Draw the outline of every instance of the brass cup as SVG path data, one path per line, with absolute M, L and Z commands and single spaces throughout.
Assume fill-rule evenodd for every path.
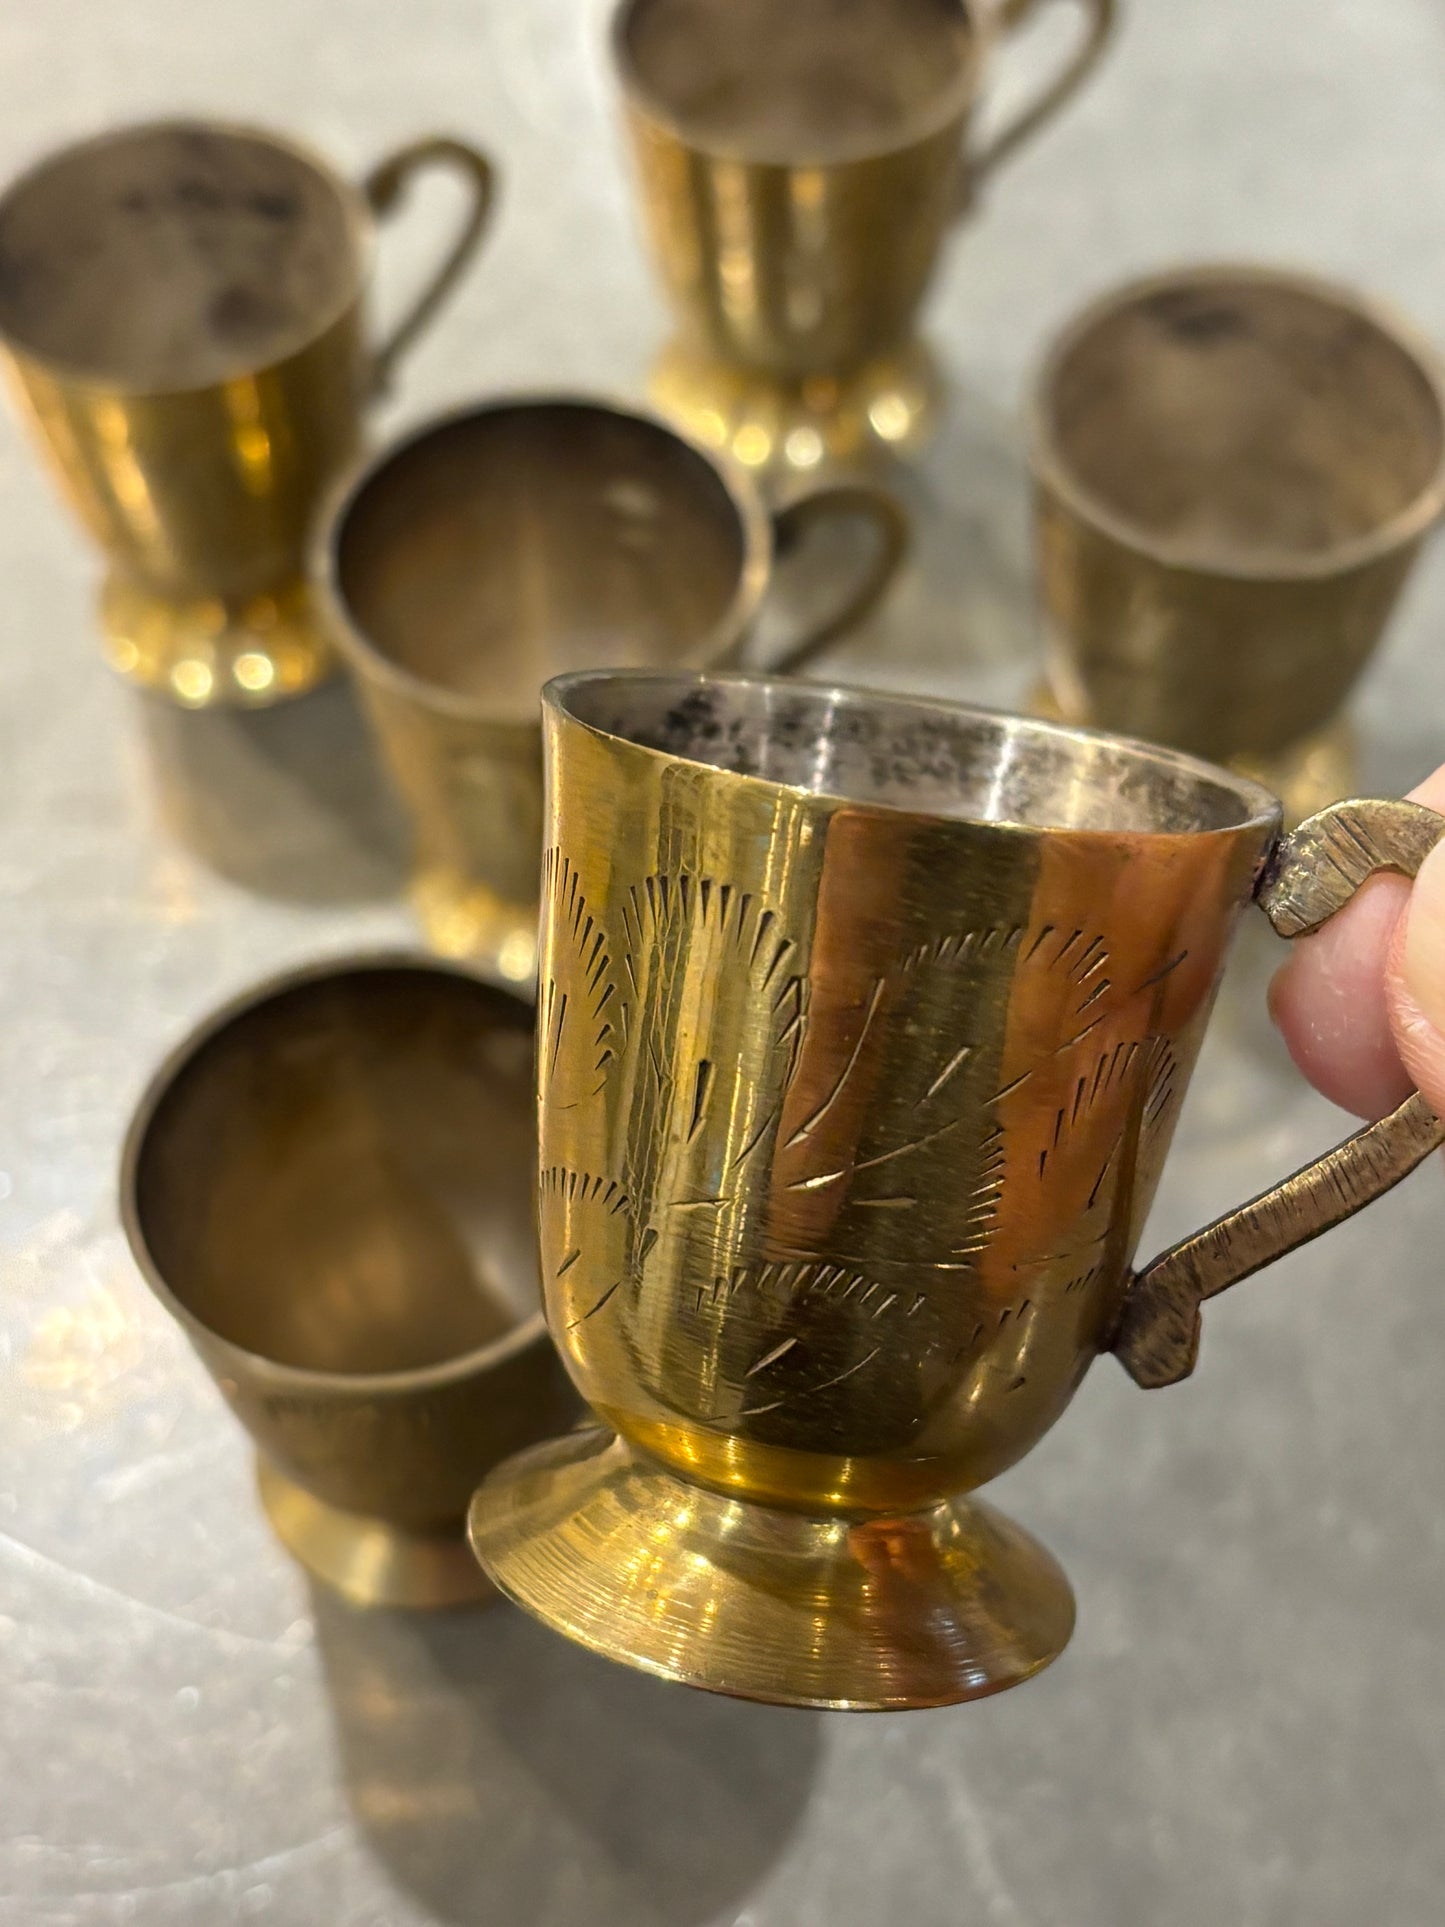
M 338 644 L 354 669 L 386 759 L 415 826 L 414 902 L 430 943 L 443 954 L 473 958 L 515 982 L 530 982 L 535 971 L 538 870 L 544 824 L 537 690 L 554 673 L 592 666 L 706 665 L 737 662 L 768 600 L 776 551 L 833 517 L 868 519 L 878 535 L 874 556 L 835 608 L 784 645 L 780 666 L 798 667 L 869 612 L 889 584 L 907 544 L 904 511 L 883 491 L 859 485 L 816 490 L 769 515 L 748 476 L 649 415 L 591 399 L 554 396 L 491 401 L 423 426 L 368 464 L 344 487 L 317 544 L 316 574 Z
M 570 1423 L 578 1408 L 547 1334 L 538 1298 L 533 1202 L 532 1005 L 450 967 L 385 957 L 326 964 L 284 975 L 218 1011 L 171 1055 L 143 1097 L 126 1139 L 121 1176 L 122 1217 L 137 1265 L 177 1321 L 257 1446 L 262 1501 L 279 1538 L 313 1574 L 359 1604 L 448 1607 L 489 1596 L 461 1535 L 467 1501 L 477 1481 L 499 1458 Z
M 699 438 L 756 468 L 802 472 L 920 443 L 936 417 L 939 376 L 914 332 L 916 315 L 950 227 L 973 206 L 987 176 L 1063 105 L 1098 59 L 1113 21 L 1114 0 L 1080 0 L 1087 30 L 1061 73 L 988 144 L 968 144 L 968 123 L 998 38 L 1037 10 L 1037 0 L 851 0 L 788 0 L 622 0 L 613 22 L 613 51 L 652 247 L 680 331 L 654 371 L 653 398 Z
M 1114 1349 L 1141 1385 L 1169 1384 L 1193 1369 L 1201 1302 L 1360 1207 L 1445 1139 L 1421 1097 L 1140 1271 L 1131 1266 L 1240 910 L 1254 897 L 1284 936 L 1316 927 L 1379 867 L 1415 871 L 1445 820 L 1409 802 L 1342 803 L 1282 837 L 1276 800 L 1250 781 L 1162 748 L 951 705 L 783 681 L 633 674 L 562 677 L 544 693 L 549 805 L 538 1014 L 541 1255 L 549 1321 L 574 1382 L 608 1428 L 540 1446 L 492 1473 L 472 1503 L 471 1543 L 499 1588 L 560 1631 L 621 1661 L 697 1686 L 792 1704 L 901 1708 L 975 1698 L 1023 1680 L 1062 1650 L 1074 1621 L 1069 1584 L 1047 1551 L 970 1492 L 1022 1456 L 1060 1416 L 1096 1354 Z
M 1445 504 L 1445 385 L 1433 354 L 1375 305 L 1317 279 L 1263 268 L 1191 267 L 1125 286 L 1090 308 L 1064 331 L 1039 374 L 1031 418 L 1037 562 L 1051 696 L 1066 719 L 1143 736 L 1262 775 L 1290 801 L 1319 798 L 1321 778 L 1346 795 L 1354 782 L 1339 713 L 1378 642 L 1425 534 Z
M 489 161 L 462 141 L 427 138 L 397 151 L 355 187 L 303 148 L 269 133 L 200 120 L 127 127 L 54 153 L 13 183 L 0 199 L 0 338 L 18 401 L 67 501 L 108 559 L 101 611 L 107 658 L 122 675 L 187 707 L 267 704 L 307 691 L 334 667 L 305 585 L 305 544 L 320 495 L 358 448 L 365 409 L 474 253 L 487 218 L 494 179 Z M 440 267 L 383 344 L 369 346 L 362 318 L 378 216 L 391 211 L 415 174 L 437 164 L 460 173 L 469 189 L 469 210 Z

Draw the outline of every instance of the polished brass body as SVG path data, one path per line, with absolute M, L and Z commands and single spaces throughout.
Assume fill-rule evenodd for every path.
M 0 332 L 16 394 L 68 502 L 108 558 L 102 612 L 108 658 L 120 673 L 187 706 L 264 704 L 305 691 L 331 670 L 333 657 L 314 619 L 304 579 L 305 544 L 320 496 L 357 450 L 365 406 L 474 252 L 487 217 L 491 165 L 468 145 L 430 138 L 398 151 L 355 188 L 309 152 L 269 134 L 207 122 L 171 122 L 120 130 L 56 153 L 16 181 L 0 201 Z M 369 346 L 362 317 L 377 215 L 392 208 L 415 172 L 436 164 L 461 172 L 471 190 L 469 212 L 442 265 L 384 346 Z
M 1273 778 L 1310 763 L 1344 783 L 1349 768 L 1329 752 L 1330 730 L 1378 641 L 1425 534 L 1445 504 L 1445 390 L 1434 356 L 1394 320 L 1342 288 L 1276 270 L 1224 266 L 1186 269 L 1123 287 L 1090 309 L 1063 333 L 1039 376 L 1031 423 L 1038 567 L 1052 696 L 1067 719 L 1137 734 Z
M 1087 32 L 1060 76 L 988 145 L 968 147 L 966 130 L 995 36 L 1036 11 L 1036 0 L 1014 0 L 994 9 L 967 0 L 788 0 L 624 0 L 614 19 L 613 46 L 653 249 L 680 331 L 656 370 L 654 397 L 700 438 L 753 466 L 798 471 L 919 440 L 935 411 L 938 378 L 913 336 L 915 317 L 951 224 L 972 206 L 986 175 L 1067 100 L 1103 51 L 1114 0 L 1082 0 Z
M 1020 1458 L 1060 1416 L 1095 1355 L 1114 1346 L 1141 1383 L 1166 1384 L 1193 1366 L 1200 1302 L 1387 1188 L 1445 1136 L 1417 1095 L 1392 1117 L 1142 1272 L 1130 1270 L 1238 916 L 1253 892 L 1283 935 L 1314 927 L 1379 866 L 1413 871 L 1445 821 L 1410 803 L 1343 804 L 1281 841 L 1277 803 L 1257 785 L 1166 750 L 964 708 L 765 679 L 599 675 L 562 678 L 544 694 L 549 789 L 538 1016 L 541 1254 L 549 1321 L 577 1386 L 609 1429 L 539 1448 L 492 1474 L 471 1509 L 472 1544 L 500 1588 L 564 1633 L 626 1662 L 699 1686 L 798 1704 L 910 1707 L 976 1697 L 1024 1679 L 1063 1648 L 1074 1618 L 1068 1582 L 1041 1547 L 967 1493 Z
M 814 491 L 770 516 L 747 476 L 648 415 L 594 400 L 557 396 L 491 402 L 424 426 L 385 452 L 345 486 L 318 544 L 317 571 L 338 641 L 356 672 L 390 768 L 416 826 L 415 903 L 435 948 L 483 961 L 513 981 L 530 981 L 535 969 L 538 866 L 542 844 L 542 776 L 536 693 L 549 676 L 568 669 L 599 666 L 704 665 L 738 661 L 767 598 L 775 553 L 819 521 L 857 516 L 875 525 L 875 553 L 832 610 L 785 646 L 782 661 L 796 668 L 868 612 L 887 586 L 907 544 L 903 511 L 883 492 L 858 485 Z
M 219 1011 L 171 1056 L 142 1100 L 126 1142 L 121 1183 L 123 1219 L 137 1262 L 258 1446 L 262 1497 L 279 1536 L 317 1576 L 363 1604 L 447 1605 L 486 1595 L 461 1538 L 461 1520 L 476 1480 L 503 1455 L 569 1424 L 577 1406 L 546 1333 L 538 1296 L 533 1210 L 532 1006 L 455 969 L 399 957 L 331 963 L 288 974 Z

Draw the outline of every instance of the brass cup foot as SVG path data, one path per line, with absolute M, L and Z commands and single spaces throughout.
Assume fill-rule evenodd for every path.
M 802 478 L 873 463 L 881 457 L 913 454 L 931 438 L 941 412 L 943 381 L 936 360 L 924 342 L 915 339 L 893 353 L 878 358 L 845 375 L 786 382 L 724 362 L 674 342 L 665 349 L 652 369 L 648 390 L 657 408 L 705 446 L 728 452 L 748 469 L 777 476 Z
M 664 1678 L 733 1696 L 799 1706 L 876 1709 L 934 1706 L 979 1698 L 1018 1684 L 1057 1657 L 1073 1632 L 1074 1604 L 1068 1581 L 1050 1554 L 1018 1526 L 976 1500 L 952 1499 L 922 1513 L 866 1520 L 813 1516 L 729 1497 L 687 1482 L 604 1431 L 589 1430 L 529 1450 L 492 1473 L 473 1499 L 469 1522 L 471 1545 L 498 1589 L 559 1632 L 603 1655 Z
M 455 1536 L 425 1536 L 406 1533 L 386 1523 L 331 1506 L 288 1480 L 265 1459 L 257 1460 L 257 1480 L 263 1507 L 279 1540 L 307 1571 L 356 1605 L 398 1608 L 437 1609 L 482 1604 L 495 1598 L 495 1592 L 471 1556 L 460 1530 Z
M 271 594 L 236 600 L 213 597 L 170 599 L 122 577 L 111 576 L 103 586 L 100 609 L 106 659 L 121 677 L 187 708 L 260 708 L 304 695 L 335 672 L 335 657 L 321 630 L 307 585 L 297 581 Z
M 420 872 L 411 884 L 411 903 L 431 949 L 441 955 L 486 967 L 508 983 L 527 984 L 535 976 L 538 934 L 536 909 L 521 912 L 518 905 L 500 900 L 494 893 L 459 874 L 437 868 Z
M 1315 732 L 1271 756 L 1250 754 L 1227 758 L 1230 768 L 1264 785 L 1281 799 L 1286 826 L 1293 826 L 1335 802 L 1356 795 L 1359 784 L 1358 735 L 1351 717 L 1341 714 Z M 1026 700 L 1027 712 L 1044 720 L 1089 725 L 1089 717 L 1067 713 L 1046 678 L 1039 679 Z

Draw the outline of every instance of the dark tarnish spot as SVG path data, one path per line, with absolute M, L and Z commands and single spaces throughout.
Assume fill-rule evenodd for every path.
M 876 787 L 904 794 L 922 787 L 952 787 L 960 782 L 959 741 L 955 725 L 948 719 L 924 719 L 901 727 L 879 747 L 873 758 L 871 773 Z
M 210 303 L 207 312 L 209 324 L 218 338 L 229 339 L 251 336 L 274 324 L 277 318 L 276 303 L 241 285 L 231 285 L 218 293 Z
M 151 211 L 153 204 L 151 195 L 142 188 L 131 188 L 119 196 L 118 205 L 123 212 L 134 215 L 146 215 Z
M 257 190 L 248 197 L 247 205 L 251 212 L 266 220 L 280 224 L 295 221 L 300 211 L 297 197 L 292 193 L 281 190 Z
M 1238 306 L 1221 299 L 1204 301 L 1194 294 L 1169 291 L 1148 304 L 1156 320 L 1177 339 L 1191 343 L 1204 344 L 1236 338 L 1248 332 L 1247 319 Z
M 0 251 L 0 301 L 10 302 L 20 299 L 35 281 L 34 266 L 12 252 Z
M 182 177 L 175 182 L 172 192 L 176 204 L 188 211 L 212 213 L 223 208 L 225 196 L 214 184 L 194 177 Z
M 711 691 L 699 688 L 682 698 L 663 718 L 664 747 L 681 754 L 698 742 L 715 742 L 723 735 L 723 727 L 717 716 L 716 699 Z

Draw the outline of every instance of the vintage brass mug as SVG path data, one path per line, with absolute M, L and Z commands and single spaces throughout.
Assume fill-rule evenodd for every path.
M 1342 803 L 1282 838 L 1277 801 L 1252 782 L 1162 748 L 978 710 L 779 680 L 669 675 L 570 675 L 544 693 L 549 805 L 538 1015 L 540 1253 L 549 1320 L 575 1383 L 607 1427 L 535 1448 L 490 1475 L 470 1511 L 472 1545 L 500 1589 L 561 1632 L 616 1659 L 697 1686 L 792 1704 L 899 1708 L 969 1699 L 1017 1683 L 1063 1649 L 1075 1615 L 1068 1581 L 1043 1547 L 969 1492 L 1021 1457 L 1059 1417 L 1096 1353 L 1114 1349 L 1142 1386 L 1167 1385 L 1193 1369 L 1201 1302 L 1361 1207 L 1445 1139 L 1421 1097 L 1139 1271 L 1130 1268 L 1236 922 L 1251 895 L 1286 937 L 1316 927 L 1382 867 L 1414 873 L 1445 819 L 1399 800 Z
M 1351 737 L 1340 711 L 1377 644 L 1424 536 L 1445 503 L 1445 385 L 1434 354 L 1371 302 L 1317 279 L 1267 268 L 1191 267 L 1130 284 L 1108 295 L 1067 327 L 1040 372 L 1031 416 L 1038 578 L 1046 631 L 1048 696 L 1063 718 L 1141 736 L 1235 765 L 1275 786 L 1296 815 L 1350 790 L 1354 782 Z
M 645 413 L 586 398 L 554 396 L 494 401 L 425 425 L 379 456 L 346 485 L 318 540 L 316 570 L 338 643 L 351 664 L 415 831 L 415 904 L 430 943 L 443 954 L 468 956 L 521 983 L 535 973 L 538 867 L 542 842 L 542 764 L 536 696 L 548 677 L 573 667 L 706 665 L 738 661 L 769 596 L 775 554 L 815 524 L 856 517 L 874 525 L 875 553 L 839 606 L 790 639 L 777 666 L 798 667 L 870 611 L 888 585 L 907 545 L 904 511 L 885 492 L 859 484 L 816 490 L 769 516 L 748 476 Z
M 1038 10 L 1035 0 L 788 0 L 624 0 L 614 17 L 613 51 L 653 249 L 680 331 L 654 372 L 653 398 L 697 436 L 757 468 L 804 471 L 921 441 L 935 418 L 938 382 L 931 358 L 914 336 L 915 317 L 952 223 L 972 207 L 985 177 L 1064 104 L 1103 52 L 1114 0 L 1083 0 L 1086 34 L 1062 72 L 999 135 L 969 148 L 968 123 L 997 39 Z
M 209 122 L 181 121 L 130 127 L 59 151 L 22 176 L 0 198 L 0 336 L 18 399 L 67 501 L 108 558 L 101 617 L 109 661 L 121 674 L 186 706 L 265 704 L 306 691 L 332 669 L 334 659 L 314 619 L 304 573 L 305 544 L 321 493 L 356 452 L 364 410 L 474 253 L 487 218 L 494 177 L 485 157 L 456 139 L 425 139 L 399 150 L 354 187 L 305 149 L 269 133 Z M 463 175 L 469 208 L 441 266 L 383 345 L 369 346 L 362 321 L 377 215 L 390 211 L 418 171 L 437 165 Z
M 569 1425 L 578 1408 L 546 1332 L 539 1302 L 533 1207 L 532 1005 L 454 968 L 395 956 L 326 963 L 284 975 L 221 1009 L 170 1056 L 141 1101 L 125 1145 L 121 1183 L 123 1221 L 139 1269 L 185 1333 L 258 1448 L 261 1498 L 278 1536 L 311 1572 L 358 1603 L 441 1607 L 488 1596 L 460 1532 L 467 1501 L 480 1475 L 507 1453 Z

